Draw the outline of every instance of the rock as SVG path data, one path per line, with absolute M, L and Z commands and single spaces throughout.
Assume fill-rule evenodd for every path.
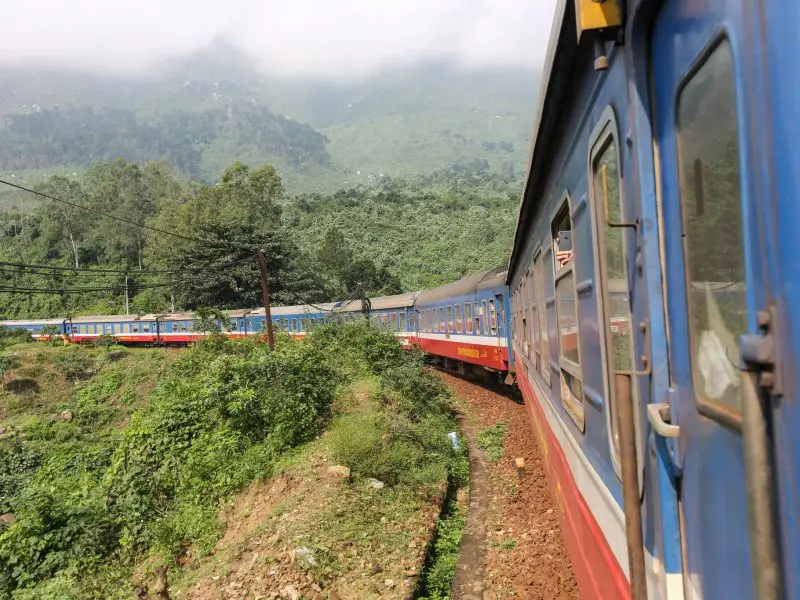
M 322 589 L 317 583 L 313 583 L 311 586 L 314 591 L 318 593 L 322 593 Z
M 382 489 L 386 486 L 385 485 L 384 483 L 376 479 L 370 478 L 367 483 L 367 487 L 368 487 L 372 489 Z
M 317 564 L 317 562 L 311 549 L 306 547 L 303 547 L 295 549 L 294 554 L 295 558 L 299 556 L 299 557 L 303 558 L 308 565 L 313 566 Z
M 394 583 L 392 579 L 386 579 L 384 583 L 385 587 L 389 589 L 391 589 L 394 587 Z
M 58 414 L 58 419 L 64 421 L 69 422 L 73 420 L 74 416 L 71 410 L 65 410 Z
M 288 585 L 280 590 L 280 594 L 282 598 L 288 598 L 291 600 L 299 600 L 300 596 L 299 592 L 292 585 Z
M 348 479 L 350 476 L 350 470 L 347 466 L 338 465 L 334 466 L 328 467 L 327 471 L 328 475 L 330 475 L 344 479 Z
M 16 518 L 13 513 L 7 512 L 9 513 L 4 513 L 0 515 L 0 523 L 2 523 L 10 526 L 16 522 Z
M 546 514 L 550 515 L 553 514 L 554 510 L 551 508 L 546 511 Z

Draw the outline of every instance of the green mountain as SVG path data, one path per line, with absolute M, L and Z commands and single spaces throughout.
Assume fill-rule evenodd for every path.
M 477 72 L 436 64 L 386 71 L 355 84 L 266 77 L 257 70 L 251 60 L 223 43 L 216 43 L 200 53 L 161 65 L 144 78 L 108 76 L 45 69 L 0 71 L 0 173 L 28 183 L 44 174 L 81 172 L 94 163 L 119 157 L 138 162 L 168 158 L 185 177 L 213 183 L 225 166 L 238 159 L 254 166 L 267 163 L 277 166 L 289 192 L 327 191 L 374 181 L 383 176 L 419 174 L 477 161 L 507 174 L 521 174 L 527 159 L 538 74 L 516 69 L 496 69 Z

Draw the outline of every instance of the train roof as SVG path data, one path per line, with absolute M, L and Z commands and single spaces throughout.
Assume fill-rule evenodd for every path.
M 371 310 L 384 310 L 394 308 L 401 308 L 413 306 L 420 292 L 409 292 L 395 295 L 370 298 Z M 362 303 L 360 299 L 357 300 L 350 300 L 338 303 L 335 310 L 342 312 L 361 312 L 362 308 Z
M 472 293 L 484 289 L 504 284 L 507 273 L 506 267 L 497 267 L 468 276 L 454 282 L 441 287 L 419 293 L 417 299 L 417 303 L 422 305 L 448 298 L 457 297 L 468 293 Z
M 14 326 L 21 327 L 39 325 L 61 325 L 63 320 L 61 319 L 32 319 L 28 320 L 0 320 L 0 325 L 7 326 Z
M 321 303 L 316 305 L 306 304 L 302 305 L 280 306 L 271 306 L 271 316 L 277 316 L 303 314 L 320 314 L 332 310 L 327 307 L 333 307 L 332 303 Z M 265 310 L 262 306 L 247 315 L 252 316 L 265 317 Z
M 578 38 L 575 19 L 566 17 L 575 14 L 575 0 L 558 0 L 555 10 L 541 80 L 539 95 L 534 115 L 534 122 L 530 155 L 524 181 L 525 185 L 520 202 L 512 252 L 509 260 L 507 277 L 511 274 L 518 258 L 518 250 L 524 249 L 524 233 L 527 223 L 534 214 L 536 204 L 534 194 L 548 156 L 543 149 L 559 123 L 558 114 L 563 108 L 563 103 L 570 101 L 563 97 L 570 80 L 568 74 L 572 58 L 578 46 Z

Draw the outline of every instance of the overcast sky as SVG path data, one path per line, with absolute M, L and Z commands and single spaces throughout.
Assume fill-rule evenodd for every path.
M 333 79 L 363 77 L 386 67 L 443 59 L 468 67 L 503 66 L 539 67 L 543 61 L 555 0 L 70 0 L 2 0 L 5 25 L 0 40 L 0 64 L 19 66 L 34 63 L 122 73 L 145 71 L 167 58 L 201 49 L 220 37 L 255 57 L 267 72 L 278 75 L 319 76 Z

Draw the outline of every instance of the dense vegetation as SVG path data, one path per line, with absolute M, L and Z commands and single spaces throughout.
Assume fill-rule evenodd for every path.
M 487 160 L 494 170 L 520 175 L 526 164 L 536 92 L 537 74 L 519 70 L 496 69 L 474 72 L 434 64 L 389 70 L 363 81 L 343 83 L 267 78 L 250 61 L 231 48 L 218 45 L 144 78 L 121 78 L 45 69 L 0 70 L 0 173 L 29 182 L 54 173 L 80 173 L 94 163 L 121 157 L 138 161 L 170 159 L 181 173 L 203 182 L 215 182 L 234 157 L 255 167 L 269 163 L 279 168 L 287 189 L 294 193 L 334 191 L 340 187 L 367 184 L 383 176 L 411 176 L 477 160 Z
M 218 185 L 210 186 L 181 179 L 165 162 L 135 165 L 121 160 L 93 166 L 83 177 L 52 176 L 35 187 L 46 194 L 90 208 L 91 212 L 51 200 L 41 200 L 34 209 L 14 208 L 0 211 L 0 261 L 95 270 L 91 273 L 0 266 L 0 290 L 10 287 L 23 290 L 94 290 L 77 293 L 0 293 L 0 317 L 15 318 L 120 313 L 124 308 L 124 288 L 127 275 L 132 311 L 151 312 L 206 306 L 231 307 L 257 307 L 261 301 L 258 269 L 251 257 L 256 247 L 266 250 L 271 290 L 275 303 L 290 304 L 345 298 L 364 292 L 372 296 L 416 290 L 447 283 L 461 276 L 505 262 L 514 228 L 514 212 L 520 189 L 518 182 L 490 172 L 484 162 L 405 180 L 381 178 L 374 183 L 324 195 L 287 196 L 278 172 L 268 165 L 254 170 L 238 162 L 224 171 Z M 150 225 L 150 231 L 106 215 Z M 119 273 L 97 273 L 101 269 L 118 269 Z
M 239 148 L 238 155 L 246 148 L 262 157 L 262 162 L 277 159 L 297 170 L 329 165 L 330 157 L 325 146 L 327 139 L 307 125 L 273 114 L 264 106 L 238 102 L 227 107 L 193 112 L 177 109 L 146 117 L 131 109 L 113 108 L 96 109 L 90 106 L 71 106 L 6 116 L 4 127 L 0 127 L 0 172 L 30 169 L 50 169 L 63 165 L 73 165 L 86 169 L 97 163 L 121 157 L 132 162 L 143 163 L 153 160 L 169 160 L 185 177 L 200 178 L 204 153 L 221 139 Z
M 212 337 L 180 355 L 164 350 L 121 350 L 17 346 L 25 364 L 12 373 L 15 391 L 0 404 L 4 426 L 0 447 L 0 598 L 129 598 L 131 573 L 135 564 L 149 557 L 175 569 L 180 558 L 197 558 L 211 551 L 225 527 L 217 517 L 223 501 L 255 479 L 272 475 L 283 453 L 311 440 L 331 424 L 330 453 L 359 477 L 378 477 L 389 486 L 400 483 L 413 489 L 441 485 L 448 471 L 462 483 L 468 468 L 463 453 L 454 451 L 446 434 L 455 428 L 444 385 L 423 370 L 418 358 L 403 351 L 391 335 L 362 324 L 322 326 L 313 337 L 293 342 L 281 337 L 275 352 L 252 340 L 234 341 Z M 352 383 L 362 377 L 377 378 L 375 397 L 337 415 L 333 401 Z M 66 364 L 82 363 L 75 385 L 64 382 Z

